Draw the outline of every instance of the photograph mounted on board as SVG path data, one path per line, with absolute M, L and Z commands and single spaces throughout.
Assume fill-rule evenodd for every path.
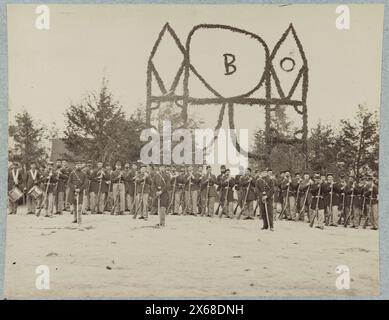
M 379 4 L 216 5 L 99 5 L 17 4 L 7 6 L 8 76 L 8 201 L 5 264 L 5 297 L 10 298 L 132 298 L 165 297 L 169 298 L 316 297 L 372 297 L 380 295 L 379 244 L 379 144 L 381 75 L 384 6 Z

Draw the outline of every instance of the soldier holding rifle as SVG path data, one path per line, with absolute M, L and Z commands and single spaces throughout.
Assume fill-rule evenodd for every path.
M 42 180 L 44 181 L 45 193 L 44 200 L 45 213 L 45 217 L 52 217 L 55 209 L 55 190 L 58 179 L 58 175 L 54 169 L 54 163 L 50 160 L 46 169 L 43 175 Z
M 185 175 L 185 171 L 184 167 L 180 167 L 182 168 L 177 168 L 173 177 L 173 183 L 175 184 L 174 201 L 174 209 L 173 214 L 177 216 L 180 212 L 180 206 L 182 210 L 182 213 L 184 213 L 184 186 L 186 182 Z
M 157 224 L 157 227 L 165 227 L 166 211 L 169 204 L 169 196 L 168 192 L 170 188 L 170 176 L 166 171 L 164 165 L 161 165 L 156 171 L 153 177 L 153 183 L 156 189 L 156 196 L 153 200 L 153 207 L 157 209 L 157 212 L 159 216 L 159 224 Z
M 339 214 L 338 208 L 341 200 L 341 185 L 335 182 L 334 178 L 332 173 L 327 173 L 327 180 L 324 186 L 324 199 L 325 205 L 327 209 L 328 214 L 328 218 L 327 225 L 333 226 L 337 227 L 338 224 Z
M 111 214 L 120 215 L 122 215 L 125 209 L 125 193 L 124 178 L 125 174 L 123 170 L 122 169 L 121 161 L 116 161 L 115 165 L 115 169 L 111 174 L 110 178 L 112 185 L 112 189 L 114 202 L 113 207 L 111 210 Z
M 364 194 L 366 199 L 367 205 L 367 218 L 365 222 L 363 227 L 366 228 L 367 222 L 370 221 L 372 230 L 378 230 L 378 184 L 375 183 L 374 180 L 373 176 L 369 176 L 367 177 L 368 181 L 366 187 L 365 185 Z
M 68 161 L 66 159 L 62 159 L 61 163 L 62 167 L 62 171 L 67 177 L 66 181 L 64 181 L 65 185 L 65 192 L 64 209 L 65 211 L 69 211 L 69 198 L 70 190 L 68 182 L 69 182 L 69 177 L 71 170 L 68 165 Z
M 354 209 L 357 209 L 356 205 L 355 205 L 357 189 L 356 182 L 353 176 L 350 176 L 347 184 L 344 189 L 345 195 L 345 210 L 346 216 L 344 224 L 344 227 L 347 227 L 349 222 L 351 222 L 351 227 L 354 228 L 358 228 L 359 216 L 359 211 Z
M 302 194 L 300 191 L 300 185 L 302 181 L 301 174 L 300 172 L 296 172 L 295 175 L 294 179 L 292 181 L 293 187 L 296 191 L 295 192 L 295 201 L 294 208 L 293 210 L 295 214 L 295 219 L 293 220 L 297 221 L 300 220 L 300 210 L 301 198 Z
M 325 206 L 323 194 L 324 186 L 325 182 L 321 180 L 320 174 L 316 173 L 314 176 L 314 183 L 310 186 L 310 191 L 312 195 L 311 208 L 311 216 L 310 227 L 314 226 L 316 219 L 317 223 L 316 228 L 323 230 L 324 228 L 324 221 L 325 217 L 324 214 Z
M 200 174 L 196 171 L 194 171 L 193 166 L 189 164 L 188 171 L 185 176 L 185 187 L 184 185 L 185 193 L 185 206 L 184 213 L 185 215 L 188 211 L 190 215 L 197 215 L 198 213 L 198 195 L 200 179 Z
M 243 195 L 243 200 L 242 211 L 238 214 L 237 219 L 239 219 L 242 213 L 243 211 L 247 217 L 243 218 L 246 220 L 253 220 L 253 201 L 256 200 L 255 185 L 254 177 L 252 176 L 251 172 L 251 168 L 247 168 L 245 172 L 245 174 L 241 179 L 241 183 Z
M 217 198 L 217 194 L 215 186 L 216 182 L 216 175 L 212 174 L 212 170 L 211 166 L 207 165 L 206 168 L 206 173 L 202 176 L 201 181 L 201 189 L 202 209 L 201 216 L 206 216 L 213 217 L 214 213 L 215 199 Z
M 234 217 L 233 212 L 234 211 L 233 204 L 234 198 L 233 189 L 235 185 L 235 180 L 230 174 L 230 169 L 226 169 L 224 173 L 223 177 L 220 181 L 220 198 L 219 205 L 217 211 L 220 210 L 219 217 L 222 217 L 222 214 L 225 213 L 227 217 L 232 219 Z
M 136 163 L 133 163 L 126 177 L 126 180 L 128 184 L 128 192 L 126 196 L 127 206 L 130 213 L 130 214 L 134 214 L 135 210 L 136 197 L 137 191 L 137 187 L 138 187 L 135 181 L 135 180 L 137 173 L 137 167 Z
M 140 169 L 140 173 L 136 177 L 135 181 L 137 185 L 137 207 L 133 218 L 135 219 L 137 216 L 138 212 L 141 212 L 141 215 L 139 219 L 145 219 L 147 222 L 148 216 L 148 203 L 149 195 L 152 183 L 152 181 L 149 174 L 146 169 L 146 165 L 142 165 Z
M 283 193 L 283 208 L 280 216 L 281 220 L 285 215 L 288 220 L 295 220 L 296 216 L 295 207 L 295 203 L 296 199 L 295 198 L 299 182 L 295 179 L 292 179 L 291 175 L 289 171 L 285 171 L 284 178 L 281 184 L 281 189 Z
M 69 173 L 63 168 L 61 159 L 58 159 L 56 163 L 57 183 L 56 182 L 55 193 L 55 205 L 56 203 L 55 209 L 57 214 L 62 214 L 62 212 L 65 208 L 65 195 L 67 182 L 69 177 Z
M 262 230 L 266 230 L 266 229 L 270 228 L 270 231 L 274 231 L 273 220 L 273 205 L 272 200 L 274 192 L 274 182 L 272 178 L 268 176 L 267 171 L 263 171 L 260 176 L 256 181 L 256 188 L 258 195 L 259 206 L 261 215 L 263 221 L 263 225 Z
M 81 214 L 84 192 L 87 182 L 87 177 L 85 173 L 81 170 L 82 166 L 82 162 L 77 160 L 74 170 L 70 174 L 69 178 L 70 196 L 70 201 L 73 205 L 73 212 L 74 218 L 73 223 L 81 223 L 82 218 L 82 214 Z
M 97 167 L 91 174 L 90 193 L 91 213 L 93 214 L 98 213 L 96 214 L 101 214 L 104 212 L 105 194 L 107 191 L 108 187 L 106 182 L 108 178 L 108 176 L 105 171 L 103 165 L 103 163 L 100 159 L 97 163 Z

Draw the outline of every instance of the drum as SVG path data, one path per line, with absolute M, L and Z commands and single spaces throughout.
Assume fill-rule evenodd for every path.
M 15 187 L 13 189 L 8 192 L 9 198 L 12 202 L 17 202 L 22 196 L 23 198 L 23 193 L 19 188 Z
M 34 186 L 29 190 L 27 194 L 33 198 L 33 199 L 37 200 L 39 198 L 43 195 L 43 191 L 36 185 Z

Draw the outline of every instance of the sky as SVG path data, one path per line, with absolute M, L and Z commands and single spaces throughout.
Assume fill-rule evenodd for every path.
M 308 114 L 308 126 L 312 129 L 318 122 L 335 125 L 341 119 L 353 117 L 359 104 L 364 104 L 371 110 L 378 110 L 380 105 L 381 69 L 383 26 L 383 5 L 350 5 L 350 30 L 338 30 L 335 25 L 336 17 L 336 5 L 291 5 L 287 6 L 269 5 L 147 5 L 50 5 L 50 30 L 39 30 L 35 27 L 36 5 L 8 5 L 8 36 L 9 116 L 11 120 L 19 111 L 26 110 L 45 125 L 55 122 L 61 133 L 64 129 L 64 113 L 71 103 L 81 102 L 87 94 L 100 88 L 103 76 L 109 80 L 108 87 L 128 115 L 146 103 L 146 68 L 151 49 L 165 23 L 169 22 L 183 44 L 193 26 L 204 23 L 230 25 L 259 35 L 271 50 L 291 22 L 304 48 L 309 67 Z M 264 113 L 260 107 L 239 106 L 234 116 L 237 128 L 257 129 L 264 126 Z M 199 68 L 206 74 L 214 65 L 215 49 L 212 42 L 200 41 L 193 50 L 197 50 Z M 205 126 L 213 128 L 216 123 L 220 106 L 203 106 L 188 111 L 205 121 Z M 229 39 L 229 35 L 214 42 L 226 49 L 248 54 L 247 60 L 253 60 L 249 53 L 256 50 Z M 166 60 L 160 59 L 160 70 L 170 71 L 176 69 L 177 61 L 173 52 Z M 247 74 L 259 66 L 254 64 L 247 68 Z M 217 84 L 221 91 L 228 91 L 222 82 Z M 290 110 L 291 117 L 297 121 L 294 112 Z M 243 85 L 246 79 L 236 82 Z

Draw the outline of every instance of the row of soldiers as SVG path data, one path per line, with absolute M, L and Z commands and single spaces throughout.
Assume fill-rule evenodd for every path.
M 25 174 L 18 174 L 19 170 L 17 163 L 12 165 L 8 176 L 8 190 L 15 186 L 22 186 L 27 195 L 27 203 L 28 213 L 38 213 L 44 207 L 46 216 L 51 217 L 54 213 L 61 214 L 63 210 L 71 210 L 75 217 L 74 222 L 81 222 L 81 214 L 109 212 L 118 215 L 128 211 L 136 218 L 147 220 L 149 214 L 160 214 L 160 226 L 165 226 L 165 214 L 199 215 L 212 217 L 225 215 L 229 218 L 239 218 L 243 215 L 247 219 L 253 219 L 258 209 L 263 222 L 263 228 L 273 230 L 273 220 L 277 218 L 298 221 L 306 221 L 323 230 L 324 225 L 335 226 L 341 223 L 346 226 L 350 223 L 353 228 L 359 228 L 362 218 L 376 230 L 378 226 L 378 181 L 372 176 L 367 176 L 357 182 L 351 175 L 348 180 L 343 176 L 336 182 L 332 173 L 324 175 L 315 174 L 311 177 L 309 173 L 291 175 L 289 171 L 282 172 L 276 177 L 270 169 L 252 171 L 249 167 L 233 177 L 225 166 L 221 166 L 219 175 L 214 175 L 209 165 L 203 171 L 201 166 L 176 166 L 176 167 L 144 165 L 116 162 L 113 169 L 99 160 L 94 168 L 91 161 L 77 161 L 72 170 L 66 160 L 57 160 L 55 164 L 51 162 L 44 168 L 39 171 L 34 163 Z M 41 197 L 34 197 L 28 193 L 34 187 L 41 191 Z M 17 203 L 10 202 L 10 213 L 16 213 Z

